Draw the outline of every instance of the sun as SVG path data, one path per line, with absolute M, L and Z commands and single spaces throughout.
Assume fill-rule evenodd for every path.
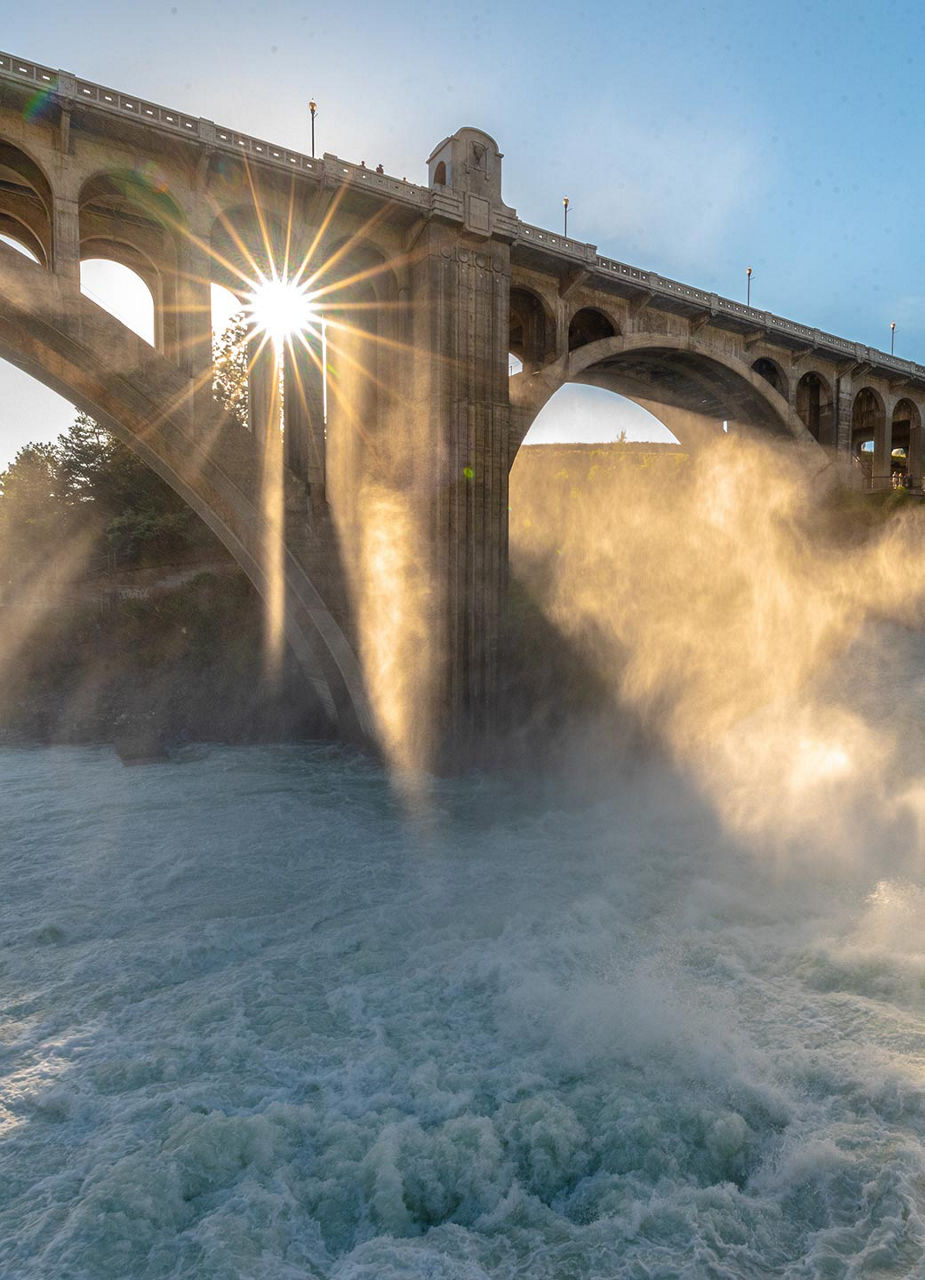
M 296 281 L 273 276 L 269 278 L 262 278 L 251 290 L 245 308 L 249 319 L 254 328 L 265 333 L 278 349 L 298 336 L 319 328 L 320 316 L 309 289 Z

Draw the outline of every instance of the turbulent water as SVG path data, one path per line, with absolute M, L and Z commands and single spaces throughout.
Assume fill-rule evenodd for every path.
M 192 1277 L 480 1280 L 488 1278 L 902 1276 L 921 1273 L 925 1246 L 925 889 L 916 882 L 915 832 L 886 811 L 859 825 L 862 847 L 843 861 L 800 848 L 786 856 L 723 836 L 712 807 L 661 766 L 590 778 L 579 759 L 571 776 L 529 781 L 475 777 L 435 784 L 428 821 L 408 823 L 377 766 L 335 748 L 189 748 L 173 762 L 125 770 L 107 748 L 0 751 L 3 823 L 0 976 L 4 998 L 0 1167 L 0 1275 L 10 1280 Z M 899 631 L 887 637 L 895 678 L 887 718 L 903 725 L 906 787 L 922 759 L 916 712 L 925 675 L 920 642 Z M 869 714 L 883 709 L 882 694 L 868 690 Z

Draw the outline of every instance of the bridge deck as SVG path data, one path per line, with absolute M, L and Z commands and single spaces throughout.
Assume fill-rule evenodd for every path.
M 8 53 L 0 52 L 0 82 L 48 93 L 71 106 L 132 120 L 150 129 L 203 146 L 244 156 L 252 163 L 274 167 L 325 185 L 347 185 L 418 210 L 423 214 L 463 221 L 462 202 L 447 189 L 434 190 L 349 162 L 327 153 L 320 159 L 171 108 L 75 76 Z M 650 305 L 693 317 L 704 314 L 717 326 L 762 333 L 770 340 L 792 349 L 817 350 L 925 385 L 925 366 L 866 346 L 599 254 L 596 246 L 559 235 L 512 217 L 507 227 L 516 255 L 525 261 L 554 258 L 588 271 L 598 283 L 650 301 Z

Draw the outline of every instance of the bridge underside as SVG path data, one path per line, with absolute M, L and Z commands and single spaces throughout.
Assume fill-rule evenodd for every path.
M 717 422 L 730 421 L 778 434 L 787 434 L 787 428 L 780 415 L 741 376 L 694 353 L 655 348 L 610 357 L 574 375 L 573 381 L 606 389 L 638 402 L 698 414 Z
M 283 590 L 285 636 L 305 672 L 317 703 L 345 739 L 369 740 L 374 736 L 363 683 L 354 651 L 328 601 L 345 617 L 336 544 L 326 529 L 313 527 L 303 493 L 287 479 L 282 547 L 267 545 L 272 533 L 261 511 L 262 460 L 253 435 L 224 413 L 216 402 L 194 396 L 189 382 L 172 363 L 78 291 L 72 283 L 52 275 L 7 246 L 0 243 L 0 355 L 96 418 L 132 449 L 175 490 L 226 546 L 264 598 Z M 270 582 L 268 566 L 278 564 L 282 582 Z M 320 577 L 326 600 L 312 576 Z

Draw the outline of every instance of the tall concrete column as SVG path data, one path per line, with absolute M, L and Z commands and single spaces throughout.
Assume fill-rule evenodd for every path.
M 851 378 L 847 376 L 837 376 L 835 380 L 834 402 L 835 418 L 835 441 L 837 452 L 847 457 L 851 456 L 852 450 L 853 410 L 854 390 Z
M 501 624 L 508 584 L 508 493 L 510 422 L 508 359 L 509 331 L 510 251 L 505 222 L 511 213 L 501 201 L 501 157 L 493 140 L 478 130 L 464 129 L 441 145 L 430 159 L 431 173 L 442 162 L 449 184 L 462 199 L 463 222 L 431 222 L 419 241 L 412 276 L 413 297 L 430 302 L 413 310 L 414 350 L 419 353 L 414 398 L 429 417 L 432 542 L 436 580 L 444 591 L 442 692 L 444 737 L 458 742 L 491 727 L 497 697 L 500 668 Z
M 325 483 L 325 448 L 324 393 L 321 339 L 309 335 L 310 351 L 305 351 L 300 342 L 294 350 L 287 347 L 285 359 L 284 390 L 285 453 L 287 465 L 302 480 L 308 483 L 313 500 L 323 500 Z
M 416 312 L 415 362 L 418 367 L 409 415 L 420 422 L 419 450 L 426 450 L 430 481 L 419 487 L 429 495 L 433 578 L 442 594 L 443 623 L 435 628 L 443 643 L 442 679 L 437 680 L 445 738 L 460 742 L 489 726 L 497 693 L 500 653 L 500 627 L 508 580 L 508 490 L 510 407 L 508 402 L 507 345 L 509 258 L 508 246 L 475 241 L 453 229 L 433 227 L 428 253 L 421 253 L 414 268 L 417 296 L 433 298 L 432 306 Z
M 194 407 L 200 404 L 208 411 L 212 398 L 212 322 L 211 299 L 211 260 L 199 237 L 180 236 L 177 248 L 178 259 L 176 273 L 166 275 L 163 284 L 163 304 L 165 316 L 165 352 L 175 359 L 192 384 Z
M 891 479 L 892 444 L 892 422 L 889 414 L 884 414 L 882 421 L 878 424 L 875 432 L 872 483 L 873 489 L 885 489 L 890 487 Z
M 270 430 L 279 431 L 279 423 L 272 420 L 279 405 L 278 393 L 273 383 L 277 375 L 275 354 L 271 343 L 265 342 L 261 348 L 249 354 L 248 393 L 248 425 L 256 439 L 262 457 Z
M 182 344 L 181 299 L 178 271 L 175 264 L 161 263 L 156 281 L 148 282 L 155 301 L 155 346 L 170 359 L 182 366 L 184 353 Z
M 917 490 L 922 488 L 923 474 L 923 429 L 921 424 L 913 421 L 910 426 L 910 436 L 907 459 L 907 471 L 910 487 Z
M 79 288 L 80 274 L 79 178 L 69 154 L 59 154 L 52 187 L 52 268 L 59 278 Z

